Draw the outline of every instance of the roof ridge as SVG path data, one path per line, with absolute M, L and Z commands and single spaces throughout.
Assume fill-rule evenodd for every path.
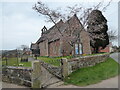
M 62 19 L 60 19 L 57 23 L 50 28 L 49 29 L 49 30 L 53 28 L 57 25 L 62 22 L 63 23 L 64 23 Z

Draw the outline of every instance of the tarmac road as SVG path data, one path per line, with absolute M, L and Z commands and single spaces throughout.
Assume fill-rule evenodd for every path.
M 3 82 L 2 83 L 2 88 L 24 88 L 28 90 L 29 90 L 29 88 L 24 86 L 19 86 L 21 85 L 14 84 Z
M 116 61 L 120 63 L 120 59 L 119 61 L 120 57 L 120 53 L 114 53 L 109 56 L 112 58 Z

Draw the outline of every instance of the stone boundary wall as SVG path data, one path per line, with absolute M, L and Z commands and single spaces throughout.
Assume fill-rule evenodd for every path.
M 109 54 L 103 54 L 99 55 L 87 56 L 83 56 L 78 58 L 68 59 L 68 65 L 69 73 L 67 74 L 69 74 L 76 70 L 81 68 L 93 66 L 97 64 L 98 63 L 100 63 L 106 61 L 109 56 Z
M 86 56 L 75 58 L 69 59 L 63 58 L 61 61 L 61 66 L 58 67 L 56 66 L 51 65 L 40 60 L 34 61 L 32 63 L 32 68 L 20 67 L 11 67 L 13 66 L 2 67 L 2 80 L 8 82 L 17 84 L 22 85 L 23 85 L 35 88 L 40 88 L 41 86 L 41 65 L 46 69 L 52 74 L 61 79 L 64 80 L 65 76 L 66 77 L 74 71 L 76 71 L 76 70 L 84 67 L 88 67 L 96 65 L 98 63 L 100 63 L 106 61 L 109 56 L 109 54 L 102 54 L 100 55 Z
M 2 81 L 6 82 L 13 83 L 21 85 L 25 85 L 26 86 L 31 87 L 31 82 L 32 84 L 31 80 L 32 68 L 20 67 L 6 66 L 8 67 L 2 67 Z
M 40 60 L 42 66 L 45 68 L 51 73 L 57 77 L 61 79 L 63 79 L 70 74 L 78 69 L 85 67 L 88 67 L 96 65 L 98 63 L 104 62 L 109 56 L 109 54 L 98 54 L 100 55 L 87 56 L 83 56 L 75 58 L 69 59 L 63 58 L 61 61 L 61 66 L 60 67 L 54 66 L 50 64 L 46 63 L 45 62 Z
M 46 69 L 52 74 L 59 78 L 63 78 L 62 77 L 61 71 L 62 73 L 61 69 L 62 71 L 61 67 L 54 66 L 50 64 L 46 63 L 45 62 L 40 60 L 42 66 Z

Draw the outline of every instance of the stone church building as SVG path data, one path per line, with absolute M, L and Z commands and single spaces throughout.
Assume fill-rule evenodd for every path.
M 88 34 L 89 33 L 85 31 L 81 23 L 76 15 L 73 16 L 68 20 L 64 22 L 61 20 L 55 25 L 49 29 L 48 30 L 45 26 L 40 30 L 42 31 L 41 36 L 37 41 L 36 43 L 32 43 L 31 46 L 32 53 L 35 54 L 37 53 L 39 56 L 65 56 L 74 55 L 87 54 L 91 54 L 90 39 Z

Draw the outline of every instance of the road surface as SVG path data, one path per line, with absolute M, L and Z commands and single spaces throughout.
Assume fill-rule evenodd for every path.
M 75 85 L 63 85 L 56 87 L 55 88 L 118 88 L 118 76 L 106 80 L 104 80 L 101 82 L 100 83 L 94 84 L 93 85 L 89 85 L 84 87 L 76 86 Z M 54 87 L 53 88 L 54 88 Z
M 112 58 L 116 61 L 120 63 L 119 58 L 120 60 L 120 53 L 113 53 L 109 56 Z
M 2 83 L 2 88 L 27 88 L 25 89 L 29 90 L 29 88 L 24 86 L 19 86 L 21 85 L 14 84 L 3 82 Z
M 72 85 L 62 85 L 64 84 L 58 85 L 54 84 L 47 87 L 48 88 L 118 88 L 118 76 L 105 80 L 101 81 L 101 82 L 96 84 L 90 85 L 83 87 Z M 2 88 L 26 88 L 28 90 L 30 89 L 24 86 L 21 86 L 13 84 L 2 82 Z

